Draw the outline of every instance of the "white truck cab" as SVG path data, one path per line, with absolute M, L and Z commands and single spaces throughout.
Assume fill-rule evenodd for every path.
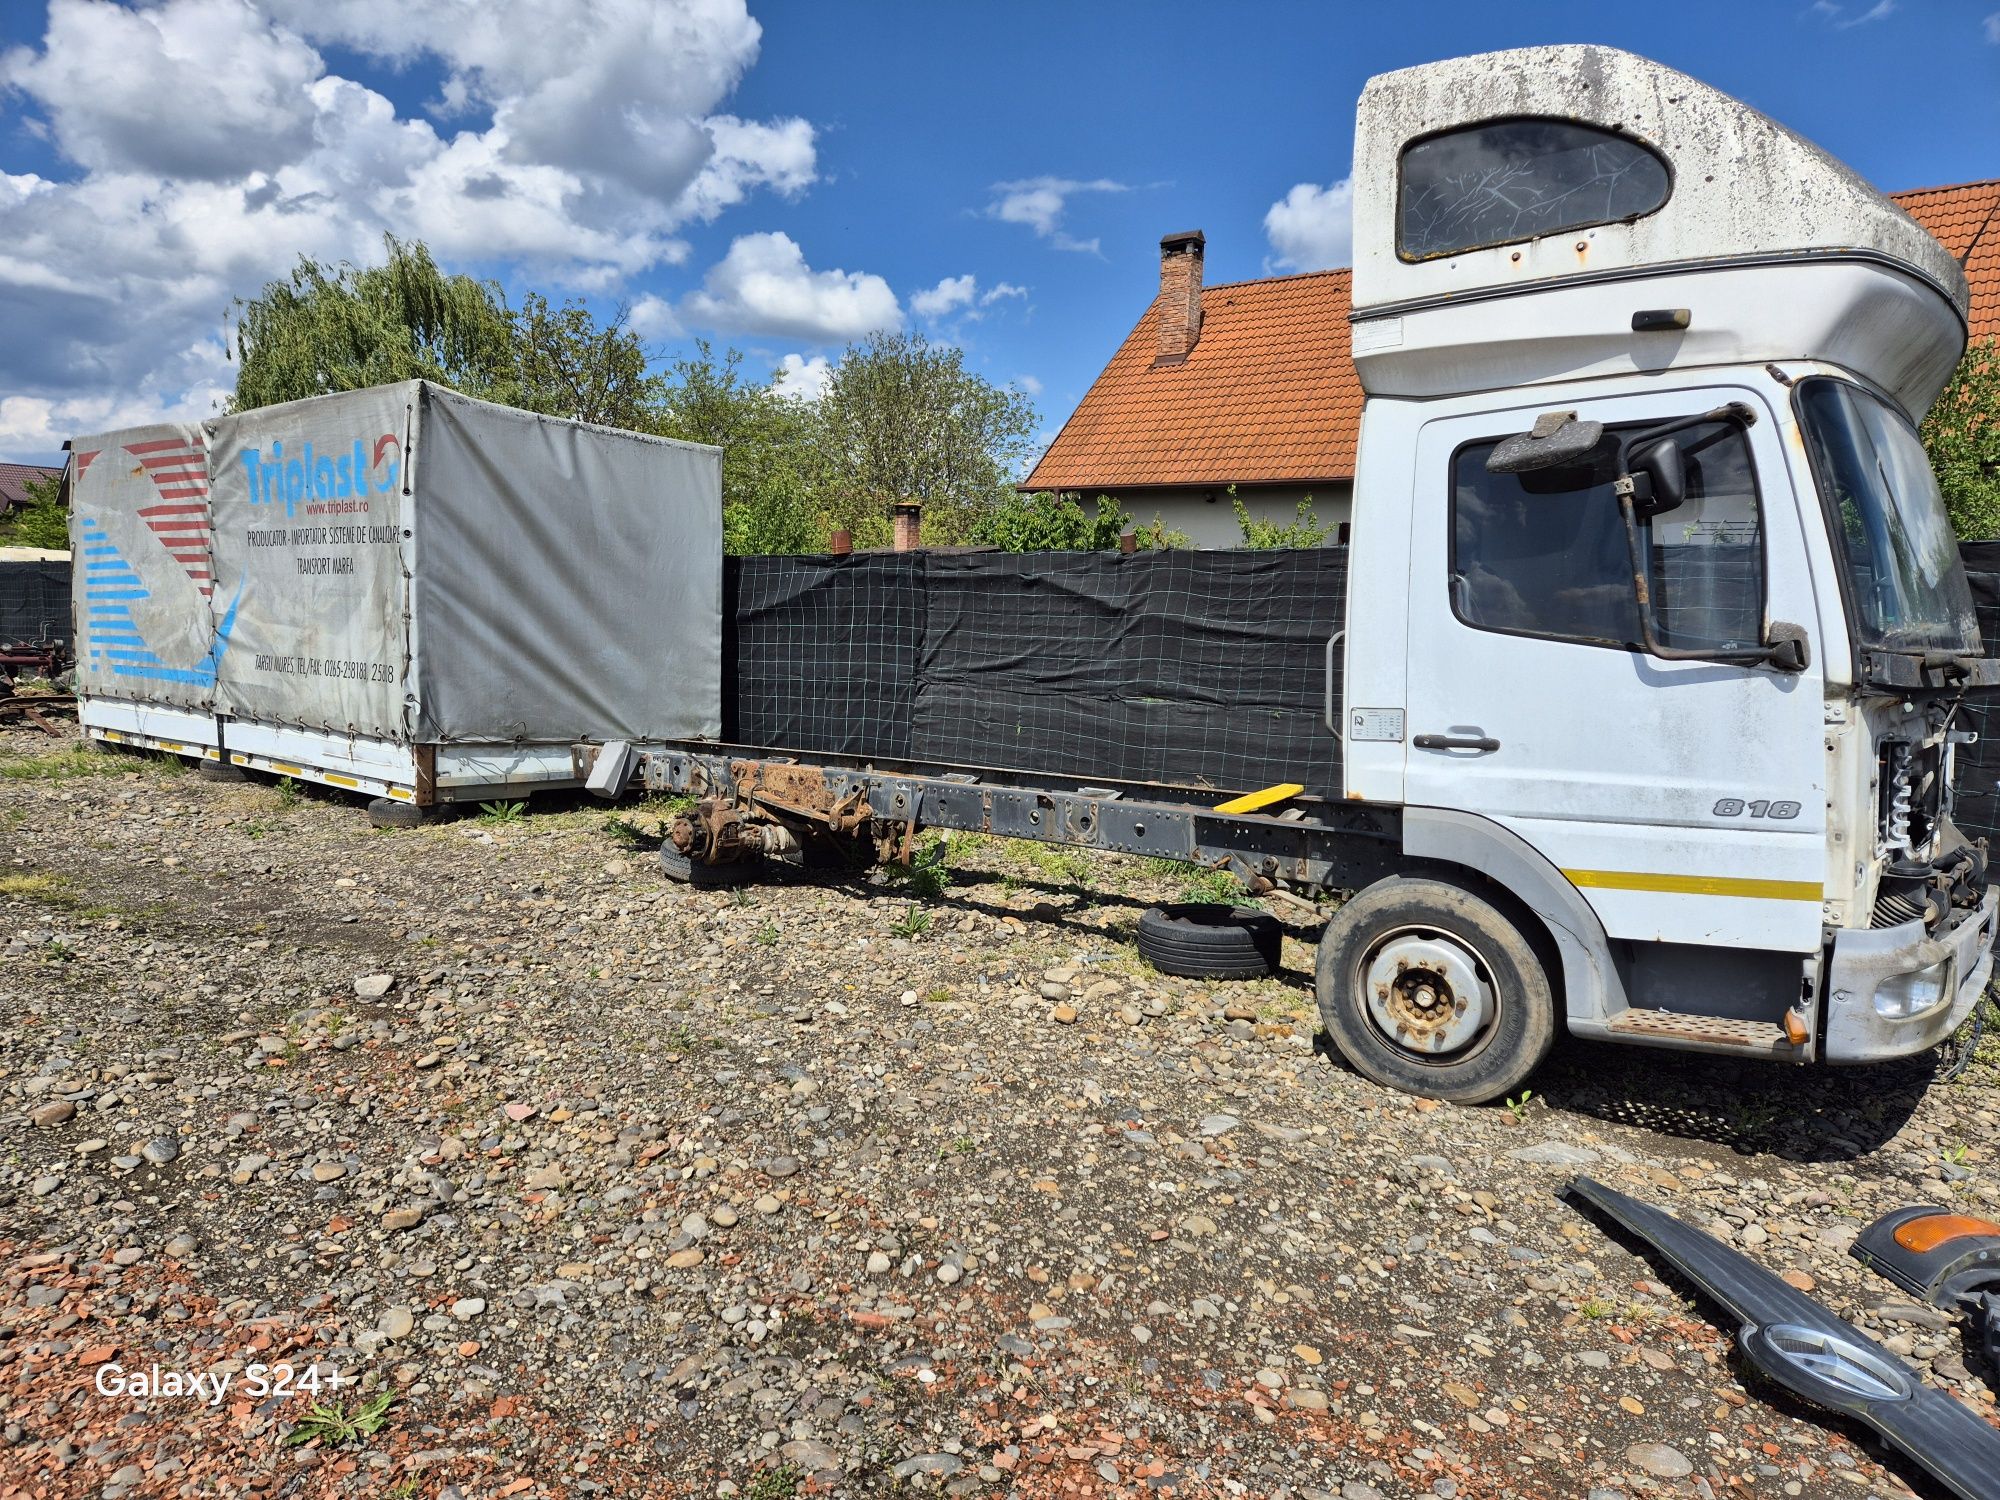
M 1915 428 L 1965 349 L 1966 283 L 1943 247 L 1847 168 L 1770 119 L 1680 73 L 1610 48 L 1559 45 L 1450 60 L 1375 77 L 1361 97 L 1356 141 L 1352 351 L 1367 395 L 1357 469 L 1341 711 L 1347 799 L 1401 810 L 1405 869 L 1350 899 L 1321 940 L 1320 999 L 1330 1033 L 1353 1063 L 1386 1083 L 1446 1098 L 1492 1098 L 1526 1078 L 1563 1022 L 1583 1036 L 1801 1062 L 1872 1061 L 1930 1048 L 1959 1027 L 1987 983 L 1997 914 L 1983 847 L 1968 846 L 1949 821 L 1953 712 L 1967 691 L 1992 687 L 1954 539 Z

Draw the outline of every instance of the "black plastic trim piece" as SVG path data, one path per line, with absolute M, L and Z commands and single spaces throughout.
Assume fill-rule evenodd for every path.
M 1816 1405 L 1863 1421 L 1962 1500 L 2000 1500 L 2000 1431 L 1950 1394 L 1922 1383 L 1908 1366 L 1864 1334 L 1747 1257 L 1667 1213 L 1586 1177 L 1577 1177 L 1562 1192 L 1567 1199 L 1586 1204 L 1638 1238 L 1739 1322 L 1737 1341 L 1747 1360 L 1773 1381 Z

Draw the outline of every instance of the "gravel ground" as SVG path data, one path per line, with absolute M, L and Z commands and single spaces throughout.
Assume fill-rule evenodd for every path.
M 1159 866 L 959 839 L 941 894 L 849 877 L 712 893 L 667 885 L 600 807 L 572 803 L 397 832 L 371 830 L 356 806 L 265 783 L 212 785 L 176 765 L 0 733 L 0 1492 L 36 1496 L 1101 1495 L 1417 1497 L 1894 1496 L 1926 1483 L 1867 1439 L 1758 1384 L 1702 1309 L 1553 1194 L 1578 1169 L 1694 1219 L 1817 1294 L 1993 1417 L 1993 1372 L 1967 1371 L 1959 1334 L 1845 1255 L 1863 1222 L 1912 1199 L 2000 1211 L 1993 1060 L 1947 1085 L 1928 1059 L 1863 1072 L 1803 1072 L 1567 1043 L 1522 1101 L 1468 1110 L 1388 1094 L 1340 1066 L 1313 1034 L 1304 910 L 1280 981 L 1206 986 L 1150 973 L 1128 942 L 1138 913 L 1184 884 Z M 345 1441 L 277 1371 L 315 1372 L 328 1417 L 377 1412 Z M 159 1367 L 158 1395 L 116 1388 Z

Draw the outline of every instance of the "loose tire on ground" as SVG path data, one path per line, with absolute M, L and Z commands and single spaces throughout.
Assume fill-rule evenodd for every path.
M 1282 926 L 1270 914 L 1216 903 L 1182 903 L 1149 910 L 1140 917 L 1135 940 L 1140 956 L 1161 972 L 1182 977 L 1221 979 L 1247 979 L 1268 976 L 1280 967 Z
M 415 828 L 423 826 L 432 819 L 431 809 L 410 803 L 384 797 L 370 800 L 366 809 L 369 820 L 374 826 L 386 828 Z
M 757 876 L 756 860 L 744 859 L 716 865 L 694 862 L 669 841 L 661 845 L 658 858 L 663 873 L 667 879 L 699 888 L 718 889 L 738 887 L 752 882 Z
M 1339 909 L 1320 938 L 1316 997 L 1330 1040 L 1360 1073 L 1399 1091 L 1460 1103 L 1480 1103 L 1503 1097 L 1520 1086 L 1543 1061 L 1554 1041 L 1557 1022 L 1551 980 L 1525 934 L 1495 905 L 1469 889 L 1435 878 L 1395 876 L 1364 889 Z

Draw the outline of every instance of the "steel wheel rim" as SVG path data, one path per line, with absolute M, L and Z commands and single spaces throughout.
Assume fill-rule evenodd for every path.
M 1491 965 L 1473 944 L 1440 928 L 1413 924 L 1378 937 L 1357 962 L 1355 978 L 1365 1016 L 1376 1038 L 1408 1059 L 1432 1068 L 1460 1064 L 1491 1041 L 1502 1010 L 1502 996 Z

